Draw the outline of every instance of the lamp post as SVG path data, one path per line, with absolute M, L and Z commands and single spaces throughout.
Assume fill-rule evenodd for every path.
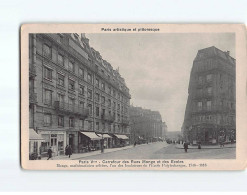
M 104 140 L 103 135 L 102 133 L 101 146 L 101 153 L 104 153 Z

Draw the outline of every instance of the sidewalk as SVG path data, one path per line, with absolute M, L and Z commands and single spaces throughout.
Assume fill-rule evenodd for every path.
M 101 150 L 96 150 L 98 151 L 94 151 L 85 153 L 78 153 L 72 154 L 72 155 L 69 159 L 69 157 L 65 155 L 57 156 L 52 157 L 52 160 L 77 160 L 81 158 L 97 155 L 101 154 Z M 104 149 L 104 153 L 109 153 L 121 150 L 124 150 L 129 149 L 135 147 L 132 145 L 128 145 L 130 146 L 127 146 L 119 148 L 112 148 Z M 42 158 L 40 159 L 42 160 L 47 160 L 48 157 L 44 157 Z M 136 145 L 136 147 L 138 147 L 142 145 L 144 144 L 142 144 L 140 145 Z
M 236 143 L 232 144 L 227 144 L 223 146 L 225 147 L 221 147 L 218 145 L 201 145 L 201 149 L 217 149 L 232 148 L 236 148 Z M 184 146 L 181 144 L 176 144 L 176 148 L 179 149 L 184 149 Z M 198 149 L 198 146 L 193 146 L 189 145 L 188 148 L 189 149 Z

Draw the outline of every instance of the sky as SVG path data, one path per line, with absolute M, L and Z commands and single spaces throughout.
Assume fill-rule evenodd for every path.
M 235 58 L 235 38 L 234 34 L 228 33 L 154 33 L 137 34 L 119 33 L 113 34 L 102 33 L 100 34 L 86 34 L 86 37 L 89 38 L 89 45 L 101 53 L 102 58 L 110 63 L 114 69 L 119 68 L 119 72 L 125 80 L 127 86 L 130 90 L 131 97 L 130 101 L 131 105 L 138 106 L 160 112 L 163 121 L 165 121 L 168 127 L 168 131 L 180 131 L 183 123 L 185 110 L 188 94 L 188 88 L 190 73 L 192 67 L 193 61 L 197 54 L 198 50 L 209 47 L 214 46 L 224 51 L 230 51 L 230 55 Z

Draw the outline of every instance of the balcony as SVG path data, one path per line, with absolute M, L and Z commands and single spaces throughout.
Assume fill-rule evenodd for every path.
M 38 103 L 37 102 L 37 93 L 36 93 L 29 91 L 29 103 L 32 104 Z
M 109 114 L 102 114 L 101 116 L 103 120 L 113 123 L 115 119 L 114 116 L 113 116 Z
M 66 114 L 75 114 L 85 118 L 89 116 L 89 109 L 86 109 L 76 104 L 70 104 L 58 101 L 55 101 L 54 104 L 55 109 L 58 111 L 62 112 Z
M 35 77 L 37 75 L 36 71 L 36 67 L 34 65 L 30 64 L 29 65 L 29 77 Z

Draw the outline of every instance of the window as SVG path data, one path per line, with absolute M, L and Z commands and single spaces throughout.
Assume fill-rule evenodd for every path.
M 58 74 L 58 85 L 65 87 L 64 86 L 64 76 L 60 74 Z
M 202 89 L 198 89 L 198 96 L 202 96 L 203 94 L 203 90 Z
M 208 74 L 206 77 L 207 82 L 213 81 L 212 80 L 212 74 Z
M 202 84 L 203 82 L 203 77 L 201 76 L 199 76 L 198 79 L 199 84 Z
M 70 60 L 69 63 L 68 67 L 69 71 L 74 72 L 74 62 L 73 64 Z
M 103 95 L 101 99 L 102 99 L 102 104 L 105 104 L 105 97 Z
M 207 92 L 210 96 L 212 93 L 212 87 L 208 87 L 207 90 Z
M 99 107 L 96 107 L 96 115 L 98 118 L 99 114 Z
M 211 108 L 212 104 L 211 106 L 212 102 L 211 101 L 207 101 L 207 110 L 211 110 Z
M 116 102 L 113 102 L 113 107 L 115 110 L 116 106 Z
M 102 116 L 105 116 L 105 109 L 102 109 Z
M 79 103 L 80 108 L 84 108 L 84 103 L 85 102 L 81 101 Z
M 75 88 L 75 82 L 69 79 L 69 90 L 73 90 L 74 92 Z
M 50 126 L 51 124 L 51 114 L 44 114 L 44 126 Z
M 44 56 L 51 58 L 51 47 L 47 46 L 49 45 L 44 44 L 43 48 Z
M 101 85 L 102 90 L 105 90 L 105 83 L 102 82 Z
M 97 87 L 99 87 L 99 80 L 100 79 L 96 78 L 96 82 L 95 82 Z
M 45 90 L 45 104 L 51 105 L 52 99 L 52 91 L 48 90 Z
M 79 128 L 82 129 L 84 128 L 84 120 L 83 119 L 79 119 Z
M 88 80 L 87 78 L 88 82 L 92 83 L 92 77 L 90 73 L 88 73 Z
M 92 90 L 88 89 L 87 95 L 88 93 L 88 99 L 92 99 Z
M 92 115 L 92 106 L 93 105 L 89 104 L 88 103 L 89 115 Z
M 75 122 L 73 117 L 70 117 L 69 120 L 69 127 L 74 127 L 74 122 Z
M 105 131 L 105 123 L 102 123 L 102 130 Z
M 120 104 L 118 104 L 118 108 L 116 109 L 120 110 Z
M 88 130 L 92 130 L 92 121 L 88 121 Z
M 58 54 L 58 64 L 64 66 L 64 57 L 62 55 Z
M 99 130 L 99 122 L 96 122 L 96 130 L 100 131 Z
M 79 76 L 83 78 L 84 78 L 84 70 L 80 68 L 79 69 Z
M 202 102 L 198 102 L 198 110 L 202 110 Z
M 51 80 L 52 80 L 52 70 L 46 67 L 44 67 L 44 78 Z
M 85 87 L 81 85 L 79 85 L 79 94 L 84 96 L 84 94 L 85 90 L 84 92 Z
M 95 95 L 95 99 L 98 103 L 100 100 L 100 96 L 97 92 Z
M 58 93 L 58 97 L 57 95 L 58 99 L 59 103 L 60 101 L 60 104 L 63 104 L 64 102 L 64 95 Z
M 58 126 L 63 127 L 64 127 L 64 116 L 58 116 Z
M 111 94 L 111 88 L 112 87 L 108 86 L 108 93 Z
M 111 99 L 108 99 L 108 105 L 110 108 L 111 104 Z
M 75 102 L 76 101 L 72 98 L 68 98 L 68 101 L 69 105 L 73 106 Z
M 117 116 L 118 118 L 119 123 L 120 121 L 120 114 L 118 114 Z

